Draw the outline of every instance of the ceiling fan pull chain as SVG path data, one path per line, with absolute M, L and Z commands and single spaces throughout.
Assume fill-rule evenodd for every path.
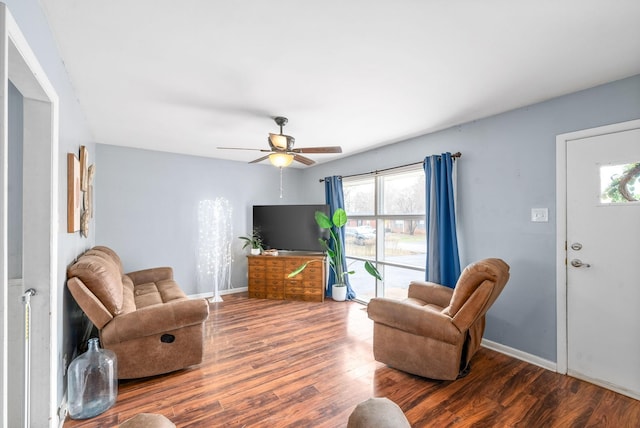
M 280 169 L 280 199 L 284 198 L 283 197 L 283 167 L 278 168 Z

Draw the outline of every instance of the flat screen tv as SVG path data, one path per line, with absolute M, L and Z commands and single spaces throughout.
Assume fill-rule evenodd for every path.
M 318 239 L 329 240 L 329 232 L 320 228 L 315 221 L 315 211 L 321 211 L 329 215 L 329 205 L 253 205 L 253 224 L 254 230 L 258 230 L 263 242 L 265 249 L 273 249 L 291 251 L 306 251 L 317 252 L 324 251 Z

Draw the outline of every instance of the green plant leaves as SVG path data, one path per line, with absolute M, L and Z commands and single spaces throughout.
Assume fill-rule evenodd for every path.
M 328 216 L 324 213 L 320 211 L 316 211 L 315 214 L 315 219 L 320 228 L 327 229 L 328 229 L 332 227 L 332 223 Z
M 329 229 L 333 227 L 340 228 L 346 224 L 348 220 L 347 215 L 345 209 L 339 208 L 334 212 L 332 219 L 331 219 L 324 213 L 320 211 L 315 211 L 315 219 L 320 228 Z
M 347 222 L 347 215 L 344 209 L 340 208 L 335 211 L 335 212 L 333 216 L 333 223 L 335 227 L 340 228 L 346 224 Z
M 377 279 L 381 281 L 382 281 L 382 279 L 381 275 L 377 269 L 371 262 L 367 261 L 366 261 L 364 265 L 366 271 Z
M 343 227 L 348 221 L 347 213 L 343 208 L 338 208 L 333 215 L 331 220 L 324 212 L 318 211 L 315 212 L 315 218 L 316 222 L 320 228 L 329 230 L 331 243 L 333 241 L 335 248 L 330 248 L 329 243 L 319 238 L 319 240 L 327 254 L 329 264 L 339 281 L 343 282 L 345 277 L 355 273 L 355 271 L 345 271 L 345 267 L 342 264 L 342 244 L 333 228 L 339 229 Z M 368 261 L 365 261 L 364 267 L 367 272 L 379 280 L 383 279 L 376 267 Z M 307 262 L 297 268 L 288 275 L 289 278 L 294 277 L 304 270 L 309 262 Z
M 300 266 L 290 273 L 289 273 L 287 277 L 290 278 L 294 277 L 303 271 L 307 266 L 310 262 L 305 262 Z

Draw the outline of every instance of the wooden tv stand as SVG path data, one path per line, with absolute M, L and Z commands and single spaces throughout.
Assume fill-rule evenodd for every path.
M 326 278 L 325 255 L 321 253 L 291 252 L 280 252 L 278 256 L 260 255 L 248 255 L 248 296 L 252 298 L 311 301 L 324 302 Z M 288 274 L 304 263 L 311 260 L 316 260 L 311 263 L 299 274 L 293 278 L 288 278 Z

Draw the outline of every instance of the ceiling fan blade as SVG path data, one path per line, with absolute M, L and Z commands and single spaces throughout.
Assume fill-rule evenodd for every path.
M 243 150 L 254 151 L 269 152 L 272 150 L 263 149 L 247 148 L 229 147 L 216 147 L 217 149 L 234 150 Z
M 298 153 L 342 153 L 342 150 L 340 146 L 327 146 L 325 147 L 317 147 L 297 148 L 292 150 L 293 152 Z
M 308 166 L 311 165 L 316 164 L 314 163 L 316 162 L 311 159 L 298 154 L 294 154 L 294 160 L 298 162 L 302 163 Z
M 267 155 L 262 157 L 249 162 L 250 163 L 258 163 L 269 158 L 269 155 Z

